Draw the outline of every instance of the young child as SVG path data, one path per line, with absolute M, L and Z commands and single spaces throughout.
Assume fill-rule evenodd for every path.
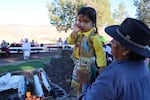
M 77 91 L 77 96 L 81 91 L 81 85 L 76 78 L 76 70 L 78 69 L 82 71 L 89 76 L 89 79 L 91 82 L 95 80 L 96 76 L 96 71 L 97 69 L 100 73 L 102 70 L 106 65 L 106 60 L 105 53 L 103 49 L 103 47 L 101 43 L 101 39 L 100 41 L 99 36 L 97 33 L 96 20 L 96 12 L 94 8 L 88 7 L 82 7 L 79 11 L 77 15 L 77 20 L 74 26 L 73 31 L 69 37 L 67 39 L 68 43 L 72 45 L 73 43 L 74 45 L 74 50 L 72 56 L 73 61 L 74 59 L 75 66 L 73 72 L 72 80 L 71 84 L 73 88 Z M 96 59 L 96 63 L 95 65 L 95 61 Z

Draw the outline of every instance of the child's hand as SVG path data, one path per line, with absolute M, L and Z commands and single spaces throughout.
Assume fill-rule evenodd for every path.
M 74 38 L 78 35 L 77 34 L 80 30 L 80 29 L 77 23 L 76 22 L 73 28 L 73 32 L 71 33 L 71 37 Z
M 74 24 L 73 33 L 78 34 L 76 33 L 80 31 L 80 28 L 77 23 Z

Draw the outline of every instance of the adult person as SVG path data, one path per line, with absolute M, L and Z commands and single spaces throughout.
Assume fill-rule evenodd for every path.
M 69 46 L 66 38 L 63 44 L 65 49 L 69 48 Z
M 57 39 L 57 44 L 58 48 L 62 48 L 63 44 L 62 38 L 59 37 L 58 41 Z
M 30 56 L 30 49 L 31 45 L 27 38 L 26 37 L 22 45 L 23 57 L 24 60 L 28 60 Z
M 31 47 L 34 47 L 35 45 L 35 41 L 33 39 L 30 44 L 31 44 Z
M 2 40 L 1 47 L 1 51 L 5 53 L 2 54 L 2 56 L 6 55 L 7 57 L 9 53 L 9 49 L 8 44 L 5 40 Z
M 113 62 L 103 70 L 103 71 L 97 78 L 95 82 L 94 81 L 92 85 L 89 85 L 89 82 L 87 76 L 85 76 L 82 72 L 78 70 L 76 74 L 78 79 L 83 86 L 81 96 L 80 94 L 79 100 L 150 100 L 150 75 L 148 66 L 145 63 L 145 57 L 150 58 L 150 49 L 148 45 L 150 38 L 150 30 L 144 23 L 139 20 L 131 18 L 126 18 L 122 23 L 121 25 L 116 25 L 110 26 L 105 28 L 106 33 L 112 37 L 113 39 L 111 42 L 112 53 L 114 56 L 116 61 Z

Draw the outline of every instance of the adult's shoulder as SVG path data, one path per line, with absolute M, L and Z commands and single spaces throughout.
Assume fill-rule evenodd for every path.
M 100 76 L 110 77 L 112 79 L 117 79 L 115 78 L 122 79 L 122 77 L 125 77 L 127 73 L 128 69 L 126 69 L 126 66 L 129 65 L 126 61 L 115 61 L 113 62 L 108 66 L 104 69 Z

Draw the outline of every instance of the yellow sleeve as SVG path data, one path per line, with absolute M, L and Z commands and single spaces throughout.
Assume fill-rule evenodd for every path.
M 71 33 L 70 35 L 67 39 L 68 44 L 73 45 L 77 36 L 73 38 L 71 37 Z
M 70 35 L 67 39 L 68 44 L 72 45 L 75 44 L 75 39 L 76 41 L 77 36 L 74 37 L 74 39 L 71 35 L 70 33 Z M 73 57 L 78 58 L 79 58 L 79 48 L 75 48 L 75 46 L 73 52 Z
M 102 44 L 98 35 L 95 35 L 91 37 L 91 39 L 93 43 L 93 47 L 95 51 L 96 61 L 98 67 L 102 67 L 106 66 L 106 56 L 102 46 Z

